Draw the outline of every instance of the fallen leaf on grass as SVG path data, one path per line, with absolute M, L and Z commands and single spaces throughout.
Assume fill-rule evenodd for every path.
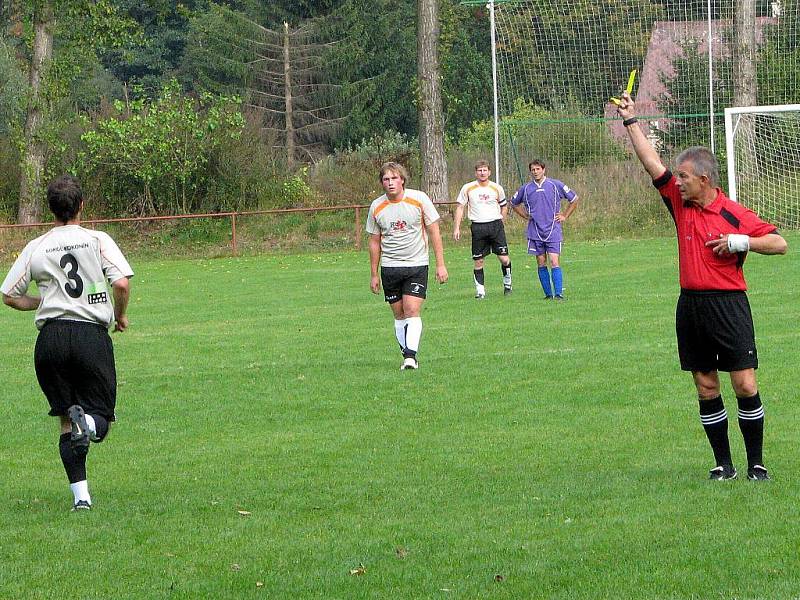
M 406 558 L 408 554 L 408 550 L 402 547 L 399 547 L 395 549 L 396 556 L 401 559 L 402 559 Z
M 250 511 L 242 510 L 237 510 L 238 514 L 242 516 L 250 516 L 252 513 Z
M 504 576 L 500 574 L 496 574 L 494 577 L 494 581 L 496 582 L 500 582 L 504 581 Z
M 264 585 L 264 583 L 260 581 L 257 581 L 256 583 L 256 587 L 259 588 L 263 587 Z
M 232 565 L 231 563 L 231 568 L 233 571 L 237 571 L 241 570 L 241 566 L 239 564 L 235 563 L 233 563 Z
M 359 564 L 357 568 L 349 570 L 349 574 L 355 576 L 359 576 L 365 574 L 366 570 L 366 569 L 363 564 Z

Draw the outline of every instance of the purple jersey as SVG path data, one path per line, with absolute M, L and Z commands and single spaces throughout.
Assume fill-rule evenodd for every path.
M 530 217 L 527 229 L 527 239 L 549 242 L 563 242 L 563 237 L 561 223 L 557 222 L 555 217 L 560 210 L 561 200 L 564 199 L 571 203 L 577 198 L 577 194 L 561 181 L 545 177 L 541 184 L 532 181 L 522 186 L 514 195 L 511 201 L 513 206 L 523 204 Z

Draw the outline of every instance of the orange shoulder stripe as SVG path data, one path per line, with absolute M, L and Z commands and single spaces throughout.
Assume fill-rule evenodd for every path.
M 384 201 L 375 209 L 373 216 L 375 217 L 384 209 L 390 204 L 389 200 L 388 199 Z
M 404 197 L 402 201 L 410 204 L 420 209 L 421 210 L 423 209 L 422 204 L 421 202 L 412 198 Z

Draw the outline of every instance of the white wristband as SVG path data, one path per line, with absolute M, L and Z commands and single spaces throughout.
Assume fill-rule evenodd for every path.
M 747 252 L 750 247 L 749 236 L 741 234 L 729 234 L 727 239 L 728 249 L 731 253 L 738 252 Z

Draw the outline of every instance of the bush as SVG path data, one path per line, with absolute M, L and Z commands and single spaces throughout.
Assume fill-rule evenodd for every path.
M 237 98 L 204 94 L 196 100 L 182 94 L 175 80 L 164 87 L 159 98 L 153 101 L 136 100 L 126 107 L 122 102 L 115 102 L 115 114 L 108 118 L 99 120 L 81 138 L 87 148 L 77 159 L 76 170 L 83 175 L 100 178 L 108 185 L 112 204 L 120 212 L 131 212 L 141 214 L 166 213 L 186 213 L 199 210 L 202 206 L 209 164 L 215 152 L 227 142 L 240 139 L 245 120 L 239 108 L 240 102 Z
M 309 182 L 321 197 L 323 205 L 366 204 L 383 193 L 378 177 L 380 167 L 384 162 L 393 161 L 404 165 L 409 172 L 411 180 L 406 187 L 414 187 L 421 169 L 417 140 L 395 131 L 389 131 L 381 135 L 376 135 L 367 140 L 362 140 L 356 147 L 340 150 L 316 163 L 309 173 Z
M 518 98 L 512 115 L 501 118 L 500 125 L 501 146 L 510 145 L 514 161 L 527 167 L 527 163 L 537 157 L 548 163 L 557 163 L 563 168 L 572 168 L 611 158 L 622 158 L 626 155 L 620 144 L 612 137 L 605 121 L 587 117 L 566 116 L 577 114 L 573 108 L 561 114 L 549 111 Z M 466 152 L 473 151 L 477 148 L 492 148 L 494 144 L 493 119 L 474 123 L 470 130 L 462 136 L 457 148 Z

